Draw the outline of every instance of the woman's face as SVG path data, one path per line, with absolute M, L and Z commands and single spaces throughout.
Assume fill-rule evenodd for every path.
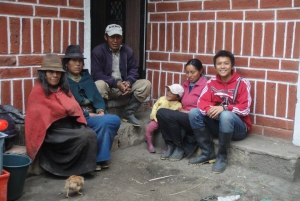
M 200 71 L 195 67 L 192 65 L 187 65 L 185 68 L 187 78 L 191 83 L 195 83 L 201 76 L 203 70 L 201 69 Z
M 226 82 L 231 78 L 232 74 L 231 74 L 233 67 L 231 63 L 231 61 L 229 57 L 221 57 L 223 56 L 216 58 L 216 66 L 215 66 L 217 73 L 222 78 L 220 79 L 224 82 Z
M 79 74 L 80 74 L 81 70 L 82 72 L 83 66 L 83 59 L 81 59 L 73 58 L 72 60 L 71 58 L 67 64 L 68 72 L 69 73 L 75 76 Z
M 62 72 L 58 71 L 47 70 L 46 72 L 46 76 L 47 82 L 50 86 L 54 87 L 58 85 L 60 81 L 61 77 L 61 73 Z

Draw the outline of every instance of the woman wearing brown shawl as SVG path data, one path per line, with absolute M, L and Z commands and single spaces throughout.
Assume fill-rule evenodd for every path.
M 26 110 L 25 125 L 25 132 L 27 155 L 34 160 L 38 152 L 40 152 L 39 158 L 41 167 L 52 174 L 62 176 L 69 176 L 75 174 L 84 174 L 95 170 L 96 166 L 97 140 L 96 133 L 91 129 L 86 126 L 87 124 L 81 108 L 70 91 L 65 71 L 63 69 L 59 56 L 54 54 L 47 54 L 44 59 L 41 67 L 38 71 L 38 81 L 33 88 L 29 96 Z

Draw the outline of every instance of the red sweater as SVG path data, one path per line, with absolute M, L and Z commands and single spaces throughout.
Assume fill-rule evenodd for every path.
M 201 94 L 197 105 L 203 115 L 207 115 L 207 113 L 211 106 L 216 106 L 221 105 L 227 106 L 227 110 L 232 112 L 238 115 L 241 119 L 247 126 L 247 129 L 250 130 L 252 125 L 249 115 L 251 102 L 252 100 L 250 92 L 251 88 L 249 81 L 242 77 L 238 73 L 234 72 L 232 76 L 228 82 L 223 82 L 218 74 L 216 77 L 210 79 L 207 83 L 206 87 L 203 89 Z M 238 79 L 242 79 L 239 86 L 234 105 L 233 102 L 233 96 Z

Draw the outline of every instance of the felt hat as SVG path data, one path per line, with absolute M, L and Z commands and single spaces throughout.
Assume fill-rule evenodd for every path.
M 122 35 L 122 27 L 120 25 L 116 24 L 111 24 L 107 26 L 105 31 L 105 35 L 106 34 L 109 36 L 115 35 L 115 34 L 123 36 Z
M 184 91 L 183 87 L 179 84 L 173 84 L 169 86 L 165 86 L 168 87 L 173 94 L 176 94 L 180 96 L 180 99 L 183 95 Z
M 50 70 L 55 71 L 66 72 L 63 68 L 61 59 L 60 58 L 57 54 L 46 54 L 44 58 L 40 68 L 37 70 L 44 71 Z
M 81 59 L 85 59 L 79 46 L 77 45 L 69 45 L 66 50 L 65 54 L 64 59 L 70 58 L 70 59 L 74 58 Z

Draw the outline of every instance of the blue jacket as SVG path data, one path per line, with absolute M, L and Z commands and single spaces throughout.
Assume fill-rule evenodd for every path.
M 94 81 L 101 80 L 105 81 L 109 86 L 111 88 L 117 88 L 117 81 L 111 76 L 112 72 L 112 52 L 108 46 L 107 42 L 102 44 L 95 47 L 92 52 L 91 59 L 91 74 L 94 80 Z M 128 81 L 132 84 L 137 80 L 139 76 L 138 71 L 138 65 L 136 60 L 134 57 L 133 50 L 128 46 L 123 43 L 120 49 L 120 68 L 121 76 L 123 81 Z

